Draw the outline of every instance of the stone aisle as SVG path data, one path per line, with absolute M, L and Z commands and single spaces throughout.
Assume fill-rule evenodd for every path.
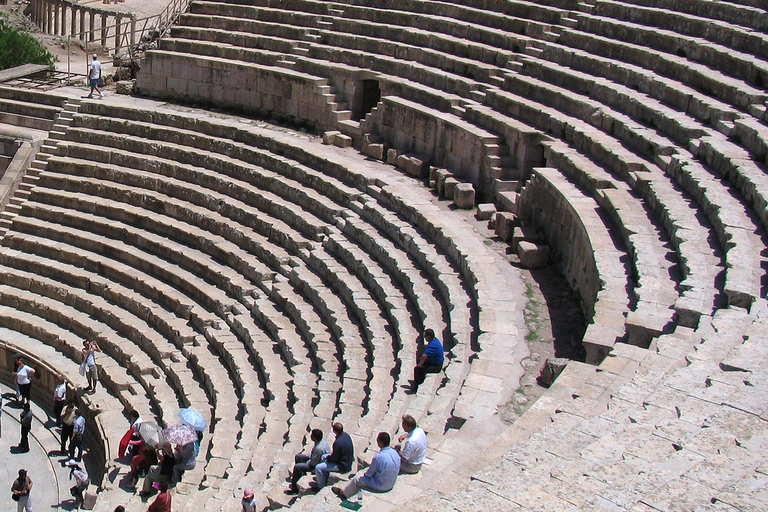
M 13 389 L 5 385 L 0 385 L 0 392 L 3 396 L 2 413 L 2 431 L 0 435 L 0 451 L 2 463 L 0 467 L 0 488 L 3 492 L 1 510 L 15 510 L 15 503 L 11 501 L 9 488 L 18 476 L 18 469 L 26 469 L 33 482 L 33 486 L 31 494 L 34 510 L 62 509 L 71 510 L 74 506 L 68 489 L 74 484 L 69 482 L 69 469 L 62 467 L 59 461 L 66 459 L 58 455 L 59 442 L 58 431 L 48 429 L 47 414 L 34 403 L 32 409 L 34 416 L 32 428 L 29 439 L 30 443 L 30 451 L 26 453 L 13 453 L 10 449 L 18 444 L 20 435 L 19 415 L 21 409 L 15 407 L 13 401 L 9 402 L 7 398 L 15 394 Z M 51 457 L 47 454 L 56 451 Z
M 768 374 L 764 363 L 768 355 L 768 310 L 763 299 L 749 312 L 738 308 L 719 310 L 712 318 L 704 318 L 696 330 L 682 328 L 657 340 L 649 351 L 620 343 L 599 368 L 572 362 L 552 387 L 502 438 L 509 449 L 485 470 L 468 474 L 444 475 L 456 485 L 455 493 L 432 492 L 410 510 L 554 510 L 762 510 L 768 502 Z

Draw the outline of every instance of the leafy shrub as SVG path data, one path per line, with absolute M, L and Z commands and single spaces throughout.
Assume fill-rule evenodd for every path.
M 55 61 L 55 57 L 46 49 L 44 45 L 28 33 L 19 30 L 12 27 L 7 17 L 0 14 L 0 70 L 14 67 L 26 64 L 40 64 L 47 65 L 52 67 Z

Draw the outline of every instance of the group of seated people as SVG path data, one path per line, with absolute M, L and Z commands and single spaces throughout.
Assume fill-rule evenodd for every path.
M 419 472 L 426 456 L 427 444 L 426 433 L 417 424 L 412 415 L 406 415 L 402 417 L 403 434 L 398 438 L 399 444 L 392 449 L 390 435 L 386 432 L 380 432 L 377 437 L 377 443 L 380 451 L 375 455 L 370 465 L 364 474 L 355 476 L 344 488 L 333 487 L 332 491 L 341 498 L 348 499 L 363 489 L 375 492 L 387 492 L 393 488 L 399 474 L 414 474 Z M 318 490 L 326 486 L 331 472 L 347 473 L 351 471 L 354 460 L 354 449 L 351 437 L 344 431 L 341 423 L 335 422 L 332 427 L 335 438 L 332 448 L 324 439 L 322 431 L 317 429 L 312 430 L 310 437 L 314 444 L 309 454 L 301 453 L 296 456 L 288 494 L 299 494 L 298 480 L 312 470 L 315 474 L 315 481 L 309 484 L 312 489 Z
M 165 442 L 159 446 L 149 446 L 139 434 L 139 427 L 143 421 L 139 413 L 133 410 L 130 414 L 131 429 L 126 440 L 126 450 L 131 457 L 130 488 L 136 488 L 139 478 L 144 476 L 144 482 L 141 492 L 141 496 L 148 496 L 158 489 L 164 494 L 163 487 L 173 486 L 180 481 L 185 471 L 195 468 L 202 433 L 198 432 L 198 440 L 194 442 L 172 448 L 171 443 Z

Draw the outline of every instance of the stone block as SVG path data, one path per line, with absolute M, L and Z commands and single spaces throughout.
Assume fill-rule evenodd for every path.
M 450 177 L 445 180 L 444 185 L 444 197 L 447 199 L 453 199 L 455 188 L 461 183 L 456 178 Z
M 510 243 L 513 251 L 517 251 L 520 243 L 524 241 L 536 244 L 542 243 L 545 241 L 543 236 L 536 228 L 528 226 L 516 226 L 513 231 Z
M 378 160 L 385 160 L 385 149 L 384 144 L 378 143 L 371 143 L 363 146 L 363 153 L 369 156 Z
M 341 135 L 341 132 L 337 131 L 327 131 L 323 133 L 323 144 L 328 145 L 329 145 L 333 144 L 334 137 L 337 135 Z
M 130 95 L 134 93 L 136 89 L 136 80 L 127 80 L 123 81 L 116 82 L 116 92 L 119 94 L 123 94 Z
M 343 134 L 338 134 L 333 137 L 332 141 L 335 146 L 343 148 L 350 147 L 352 146 L 352 139 L 350 136 Z
M 465 209 L 472 209 L 475 204 L 475 191 L 474 186 L 470 183 L 460 183 L 455 188 L 453 198 L 454 203 L 458 208 Z
M 545 363 L 540 372 L 539 381 L 540 384 L 546 387 L 551 386 L 565 368 L 569 362 L 569 360 L 564 358 L 548 358 Z
M 508 212 L 499 212 L 494 216 L 495 220 L 495 232 L 498 237 L 505 242 L 511 240 L 514 228 L 517 223 L 517 217 L 515 214 Z
M 526 268 L 531 269 L 540 268 L 548 265 L 550 250 L 548 245 L 539 245 L 529 242 L 520 242 L 518 246 L 517 252 L 521 265 Z
M 453 175 L 448 170 L 444 169 L 437 169 L 435 172 L 435 179 L 437 192 L 439 197 L 444 197 L 444 185 L 446 179 Z
M 83 503 L 81 508 L 85 510 L 93 510 L 95 506 L 97 499 L 98 495 L 94 491 L 89 491 L 84 494 L 83 498 Z
M 492 203 L 483 203 L 477 205 L 477 209 L 476 211 L 475 218 L 480 221 L 491 220 L 496 212 L 496 206 Z
M 386 162 L 391 165 L 395 165 L 397 161 L 398 155 L 398 153 L 396 149 L 388 149 L 386 154 L 387 158 L 386 157 Z

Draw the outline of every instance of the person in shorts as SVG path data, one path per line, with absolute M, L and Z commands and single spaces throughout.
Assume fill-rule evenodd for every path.
M 92 54 L 92 61 L 89 66 L 89 72 L 90 92 L 87 98 L 93 98 L 93 94 L 94 90 L 99 94 L 99 98 L 103 98 L 103 95 L 100 90 L 98 86 L 101 76 L 102 70 L 102 66 L 96 54 Z

